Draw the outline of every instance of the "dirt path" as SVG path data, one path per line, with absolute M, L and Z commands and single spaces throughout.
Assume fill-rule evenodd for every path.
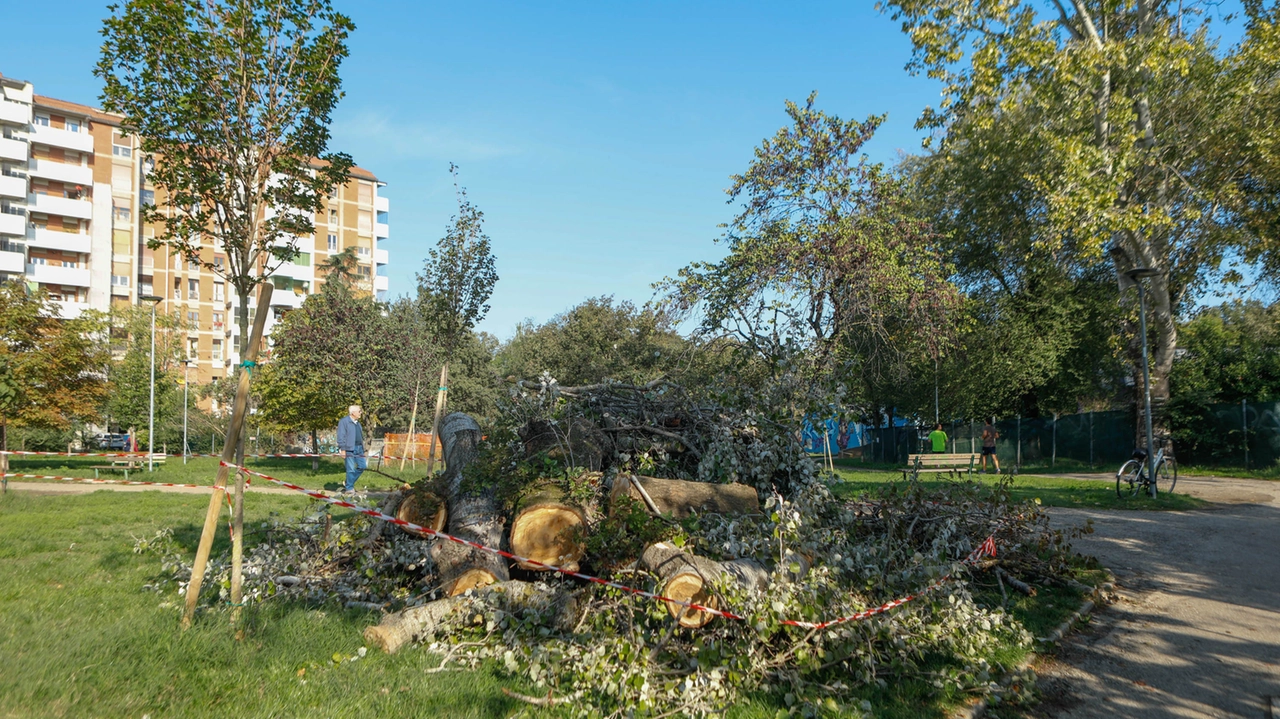
M 1181 478 L 1176 489 L 1218 503 L 1209 509 L 1186 512 L 1145 512 L 1050 509 L 1055 525 L 1079 524 L 1092 517 L 1096 532 L 1076 542 L 1079 551 L 1097 556 L 1117 574 L 1118 601 L 1097 614 L 1089 626 L 1065 640 L 1058 656 L 1037 667 L 1045 700 L 1031 715 L 1064 719 L 1103 717 L 1246 717 L 1250 719 L 1280 719 L 1280 482 L 1216 478 Z

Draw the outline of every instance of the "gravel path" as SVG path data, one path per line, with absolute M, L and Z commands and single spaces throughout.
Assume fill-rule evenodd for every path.
M 1100 717 L 1246 717 L 1250 719 L 1280 719 L 1280 482 L 1217 478 L 1180 478 L 1177 490 L 1217 503 L 1210 509 L 1185 512 L 1153 512 L 1050 509 L 1054 523 L 1065 526 L 1094 519 L 1095 533 L 1075 542 L 1080 552 L 1095 555 L 1117 575 L 1118 601 L 1096 614 L 1090 625 L 1065 640 L 1057 657 L 1037 666 L 1045 702 L 1030 713 L 1034 716 L 1077 719 Z

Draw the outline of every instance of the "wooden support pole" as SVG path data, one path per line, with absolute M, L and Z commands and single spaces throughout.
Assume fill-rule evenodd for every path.
M 428 451 L 427 464 L 427 473 L 428 477 L 432 476 L 434 471 L 436 439 L 439 435 L 440 424 L 446 404 L 446 397 L 448 389 L 448 372 L 449 364 L 447 360 L 442 366 L 432 428 L 432 433 Z
M 187 592 L 186 603 L 181 623 L 183 629 L 189 628 L 193 619 L 204 574 L 217 526 L 222 504 L 225 500 L 226 486 L 230 470 L 220 465 L 211 496 Z M 246 369 L 240 373 L 237 391 L 221 457 L 224 463 L 234 459 L 246 418 L 249 395 L 250 372 Z M 257 311 L 248 347 L 244 348 L 244 362 L 256 361 L 267 315 L 273 286 L 268 282 L 260 286 Z M 243 496 L 243 476 L 237 480 L 237 501 Z M 237 528 L 236 540 L 243 534 Z
M 415 389 L 409 429 L 408 442 L 413 444 L 413 455 L 415 462 L 414 466 L 416 467 L 416 444 L 415 440 L 416 422 L 416 415 L 418 407 L 418 401 L 421 382 L 421 378 L 419 377 Z M 399 468 L 400 472 L 404 469 L 407 451 L 409 444 L 402 448 Z

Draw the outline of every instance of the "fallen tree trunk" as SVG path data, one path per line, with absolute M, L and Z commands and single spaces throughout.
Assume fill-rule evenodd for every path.
M 640 560 L 640 567 L 658 576 L 662 582 L 660 594 L 674 600 L 691 602 L 714 609 L 721 609 L 720 602 L 711 585 L 716 580 L 732 581 L 746 588 L 765 589 L 769 584 L 770 572 L 763 564 L 751 559 L 741 559 L 724 562 L 718 562 L 684 552 L 671 544 L 661 542 L 647 547 Z M 716 615 L 702 610 L 695 610 L 675 603 L 665 603 L 673 617 L 679 617 L 680 626 L 691 628 L 702 627 L 714 619 Z
M 735 483 L 721 484 L 657 478 L 634 475 L 619 475 L 614 481 L 610 494 L 610 504 L 614 505 L 620 497 L 627 496 L 643 503 L 656 513 L 682 519 L 696 512 L 700 514 L 716 513 L 723 514 L 756 514 L 760 512 L 759 500 L 756 490 L 749 486 Z
M 542 616 L 544 624 L 561 631 L 571 631 L 579 618 L 578 594 L 564 589 L 552 589 L 540 584 L 516 581 L 506 581 L 479 589 L 471 595 L 449 597 L 384 616 L 379 624 L 367 627 L 362 634 L 367 644 L 392 654 L 405 645 L 432 635 L 448 621 L 458 621 L 460 613 L 468 611 L 472 602 L 479 597 L 489 598 L 498 594 L 502 598 L 497 602 L 500 609 L 512 613 L 536 612 Z M 472 615 L 462 617 L 462 621 L 474 624 L 476 617 Z
M 463 413 L 452 413 L 443 419 L 439 432 L 445 455 L 446 469 L 442 479 L 448 490 L 448 533 L 459 538 L 492 548 L 500 548 L 503 534 L 503 522 L 493 488 L 468 487 L 463 480 L 463 468 L 476 457 L 480 439 L 480 428 L 472 418 Z M 499 556 L 445 539 L 437 539 L 431 552 L 439 573 L 442 591 L 448 596 L 454 596 L 471 589 L 507 581 L 509 577 L 506 560 Z
M 438 531 L 443 531 L 447 523 L 448 512 L 446 502 L 433 493 L 421 493 L 410 491 L 404 493 L 403 499 L 399 501 L 395 516 L 399 519 Z M 431 536 L 424 532 L 400 526 L 403 531 L 414 536 L 421 537 Z
M 569 500 L 563 487 L 556 481 L 549 481 L 530 491 L 517 502 L 509 536 L 511 553 L 546 564 L 576 571 L 586 550 L 586 537 L 587 519 L 594 507 Z M 545 567 L 519 562 L 518 566 L 526 570 L 546 571 Z

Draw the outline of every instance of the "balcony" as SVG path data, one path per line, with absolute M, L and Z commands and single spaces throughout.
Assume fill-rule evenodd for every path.
M 0 196 L 25 200 L 27 196 L 27 183 L 26 178 L 7 175 L 0 175 Z
M 84 219 L 92 219 L 92 201 L 84 199 L 74 199 L 49 195 L 29 195 L 28 200 L 28 209 L 32 211 L 55 215 Z
M 389 201 L 387 197 L 377 196 L 374 201 L 374 208 L 376 212 L 389 212 Z
M 0 212 L 0 235 L 6 235 L 25 236 L 27 227 L 26 213 L 22 210 L 9 208 Z
M 384 276 L 375 276 L 373 279 L 373 284 L 375 291 L 387 291 L 389 288 L 389 278 Z
M 388 250 L 382 249 L 375 249 L 373 255 L 375 264 L 380 265 L 385 265 L 389 263 L 389 255 Z
M 278 289 L 272 292 L 270 303 L 272 307 L 279 307 L 300 308 L 307 295 L 299 295 L 291 290 Z
M 23 274 L 25 270 L 25 256 L 23 252 L 0 251 L 0 272 L 15 274 Z
M 56 147 L 75 150 L 81 152 L 93 152 L 93 136 L 86 132 L 73 132 L 63 129 L 58 129 L 43 125 L 34 125 L 34 131 L 31 137 L 31 141 Z
M 85 311 L 91 308 L 87 302 L 67 301 L 55 301 L 54 304 L 58 306 L 60 317 L 64 319 L 76 319 Z
M 28 264 L 26 268 L 30 279 L 43 284 L 54 284 L 70 286 L 89 287 L 90 283 L 90 271 L 86 268 L 74 268 L 70 267 L 35 264 Z
M 81 253 L 91 253 L 91 236 L 87 234 L 69 233 L 39 228 L 35 228 L 28 233 L 27 244 L 32 247 L 39 247 L 49 249 Z
M 4 138 L 0 138 L 0 159 L 9 160 L 19 162 L 26 162 L 29 154 L 28 149 L 28 144 L 24 141 L 18 139 Z
M 28 171 L 31 176 L 53 180 L 76 185 L 89 186 L 93 185 L 93 171 L 91 167 L 70 164 L 47 160 L 40 160 L 32 159 L 28 166 Z
M 11 102 L 0 99 L 0 121 L 21 125 L 28 125 L 31 123 L 32 111 L 31 106 L 24 104 Z
M 389 227 L 387 223 L 379 223 L 374 223 L 374 236 L 377 238 L 389 238 Z

